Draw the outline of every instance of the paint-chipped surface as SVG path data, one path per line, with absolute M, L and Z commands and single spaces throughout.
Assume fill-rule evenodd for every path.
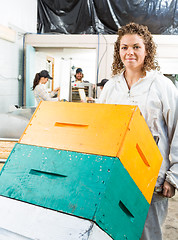
M 0 175 L 0 195 L 25 202 L 87 219 L 95 222 L 107 233 L 116 240 L 124 239 L 127 237 L 133 240 L 137 240 L 141 234 L 146 217 L 149 205 L 143 195 L 118 158 L 103 156 L 53 149 L 21 144 L 17 143 L 12 151 Z
M 84 217 L 88 219 L 93 219 L 94 215 L 103 193 L 105 190 L 105 184 L 111 173 L 108 169 L 111 169 L 115 158 L 105 157 L 74 152 L 53 149 L 21 144 L 16 144 L 8 160 L 4 166 L 4 170 L 1 172 L 0 181 L 1 186 L 0 190 L 0 194 L 5 196 L 48 208 Z
M 150 204 L 162 160 L 161 154 L 143 117 L 140 112 L 138 106 L 106 104 L 96 104 L 60 102 L 42 101 L 38 106 L 38 107 L 27 127 L 20 139 L 19 143 L 57 149 L 67 150 L 76 152 L 92 154 L 103 156 L 118 157 L 148 202 Z

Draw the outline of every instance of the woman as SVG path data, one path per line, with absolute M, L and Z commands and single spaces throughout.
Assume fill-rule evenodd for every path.
M 38 105 L 41 100 L 44 101 L 58 101 L 58 98 L 56 97 L 54 97 L 58 91 L 60 89 L 58 88 L 57 88 L 49 94 L 46 90 L 44 86 L 44 84 L 46 84 L 48 80 L 48 79 L 52 79 L 52 78 L 49 74 L 47 70 L 42 70 L 41 72 L 36 74 L 34 79 L 33 86 L 34 95 Z
M 155 59 L 156 51 L 156 47 L 153 41 L 151 34 L 146 26 L 131 23 L 118 29 L 118 38 L 115 44 L 114 53 L 114 59 L 112 67 L 113 76 L 106 84 L 100 96 L 99 103 L 138 105 L 154 137 L 159 139 L 158 146 L 163 157 L 163 161 L 156 184 L 155 189 L 142 236 L 140 240 L 161 240 L 162 238 L 161 227 L 166 217 L 168 205 L 168 199 L 175 195 L 175 191 L 178 187 L 178 128 L 177 124 L 178 116 L 178 92 L 173 83 L 159 72 L 159 67 Z M 156 191 L 161 191 L 161 194 L 157 194 Z

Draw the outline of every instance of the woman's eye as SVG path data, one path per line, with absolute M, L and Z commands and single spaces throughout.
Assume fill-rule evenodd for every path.
M 134 46 L 134 49 L 139 49 L 139 46 Z
M 127 48 L 128 47 L 123 47 L 120 49 L 126 50 Z

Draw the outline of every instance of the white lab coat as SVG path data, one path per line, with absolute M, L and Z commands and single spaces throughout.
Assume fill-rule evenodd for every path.
M 156 71 L 151 71 L 146 73 L 146 77 L 141 79 L 133 85 L 129 91 L 129 89 L 124 78 L 123 73 L 112 78 L 106 83 L 101 93 L 98 103 L 133 105 L 138 105 L 142 113 L 153 136 L 158 136 L 159 138 L 158 146 L 163 157 L 163 161 L 159 173 L 156 185 L 156 187 L 160 187 L 164 182 L 165 179 L 175 187 L 178 188 L 178 111 L 178 90 L 170 80 L 160 73 Z M 140 240 L 162 240 L 162 236 L 161 227 L 166 217 L 168 208 L 168 199 L 155 193 L 154 192 L 141 238 Z
M 161 166 L 156 185 L 158 187 L 162 185 L 165 179 L 174 186 L 178 188 L 178 119 L 178 91 L 174 84 L 169 79 L 159 72 L 153 70 L 146 73 L 146 77 L 142 78 L 132 86 L 130 90 L 129 89 L 122 73 L 113 77 L 105 84 L 104 88 L 101 93 L 98 103 L 115 104 L 134 105 L 138 105 L 142 113 L 153 136 L 158 136 L 159 138 L 158 146 L 163 157 L 163 161 Z

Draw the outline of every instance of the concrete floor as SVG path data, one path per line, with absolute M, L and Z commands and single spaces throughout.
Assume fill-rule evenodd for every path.
M 178 191 L 177 191 L 174 197 L 170 199 L 169 200 L 168 215 L 164 224 L 163 229 L 163 240 L 178 240 Z

